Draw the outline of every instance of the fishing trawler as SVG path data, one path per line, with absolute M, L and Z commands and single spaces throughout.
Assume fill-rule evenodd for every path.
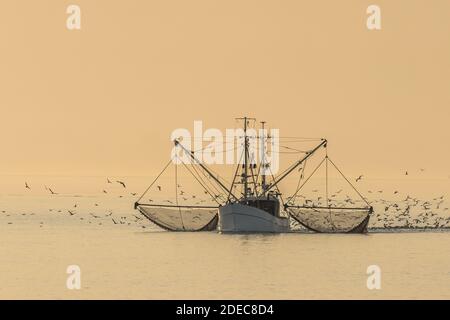
M 302 152 L 303 156 L 276 177 L 270 171 L 270 163 L 266 159 L 265 147 L 270 137 L 266 132 L 264 126 L 265 122 L 261 122 L 262 135 L 248 135 L 248 123 L 257 119 L 244 117 L 238 119 L 243 121 L 242 150 L 240 161 L 236 166 L 232 181 L 229 185 L 217 174 L 196 157 L 196 152 L 188 149 L 177 139 L 173 140 L 175 147 L 180 149 L 186 156 L 184 160 L 177 159 L 193 176 L 202 187 L 205 193 L 216 204 L 207 206 L 201 202 L 186 204 L 180 203 L 180 195 L 184 194 L 179 183 L 175 181 L 175 197 L 173 201 L 165 199 L 156 204 L 142 201 L 149 192 L 156 187 L 161 192 L 161 186 L 155 183 L 172 163 L 172 159 L 137 201 L 134 206 L 141 214 L 158 226 L 169 231 L 211 231 L 216 230 L 222 233 L 268 232 L 273 233 L 294 232 L 294 224 L 305 230 L 323 233 L 363 233 L 367 231 L 367 226 L 373 209 L 367 201 L 356 189 L 331 160 L 327 154 L 307 179 L 304 177 L 305 163 L 320 150 L 327 148 L 327 139 L 319 139 L 311 149 Z M 333 202 L 328 193 L 328 184 L 324 203 L 305 200 L 302 204 L 297 201 L 300 191 L 313 174 L 324 164 L 328 173 L 328 166 L 332 164 L 360 198 L 364 205 L 355 206 L 356 202 L 348 198 L 342 204 Z M 303 172 L 294 193 L 285 199 L 279 187 L 281 182 L 300 168 Z M 255 163 L 254 154 L 250 149 L 251 144 L 250 139 L 259 139 L 262 143 L 261 158 L 259 164 Z M 176 167 L 174 178 L 178 177 Z

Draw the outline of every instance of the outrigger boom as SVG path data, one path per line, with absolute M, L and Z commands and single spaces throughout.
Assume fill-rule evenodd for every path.
M 181 147 L 184 152 L 188 154 L 191 158 L 193 160 L 199 165 L 200 165 L 202 169 L 206 171 L 210 177 L 220 185 L 228 194 L 232 196 L 237 200 L 239 199 L 232 193 L 231 189 L 229 189 L 213 174 L 210 171 L 205 165 L 194 156 L 194 152 L 189 150 L 182 145 L 179 141 L 175 139 L 174 142 L 175 146 L 177 146 Z
M 327 139 L 322 139 L 322 142 L 312 150 L 310 152 L 309 151 L 305 157 L 297 162 L 283 174 L 281 176 L 274 180 L 274 182 L 269 185 L 263 192 L 265 193 L 267 192 L 274 187 L 286 177 L 294 170 L 307 160 L 309 158 L 318 150 L 323 146 L 326 147 L 327 143 Z

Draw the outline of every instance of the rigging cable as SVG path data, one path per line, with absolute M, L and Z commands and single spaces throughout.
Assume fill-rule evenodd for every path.
M 329 213 L 329 219 L 333 230 L 337 229 L 336 228 L 333 222 L 332 217 L 331 208 L 329 204 L 329 183 L 328 164 L 329 160 L 328 153 L 328 149 L 329 148 L 325 147 L 326 157 L 325 155 L 326 163 L 325 161 L 326 173 L 325 177 L 326 189 L 326 206 L 328 207 Z
M 255 175 L 253 169 L 253 167 L 252 162 L 254 161 L 256 162 L 254 158 L 254 154 L 252 154 L 252 156 L 250 160 L 250 169 L 251 173 L 254 186 L 254 193 L 256 196 L 257 192 L 257 180 L 256 180 L 255 179 Z M 256 179 L 258 179 L 258 177 L 256 178 Z
M 154 180 L 150 185 L 144 192 L 137 201 L 136 203 L 140 203 L 139 202 L 150 189 L 159 178 L 162 174 L 167 168 L 173 160 L 172 157 L 163 169 Z
M 240 166 L 240 162 L 242 161 L 243 153 L 244 152 L 242 152 L 237 164 L 235 173 L 233 179 L 230 189 L 227 199 L 227 203 L 229 203 L 231 195 L 231 194 L 233 187 L 235 184 L 236 177 L 237 177 Z
M 299 161 L 296 161 L 287 168 L 280 174 L 279 173 L 278 177 L 282 177 L 283 176 L 288 172 L 292 171 L 294 167 L 295 168 L 297 166 Z M 312 151 L 317 149 L 317 146 L 316 149 L 312 149 L 312 150 L 306 152 L 307 155 L 311 154 Z
M 205 190 L 211 197 L 214 201 L 220 205 L 221 205 L 217 200 L 215 195 L 212 194 L 214 193 L 210 191 L 197 177 L 189 168 L 184 162 L 182 162 L 185 167 L 191 174 L 196 180 Z
M 285 208 L 285 203 L 281 193 L 278 185 L 275 186 L 277 190 L 281 200 L 283 208 Z M 269 170 L 271 174 L 272 178 L 272 179 L 276 179 L 275 178 L 273 174 L 270 166 L 269 165 Z
M 190 157 L 190 162 L 194 171 L 197 173 L 198 177 L 203 183 L 205 186 L 204 185 L 204 189 L 207 184 L 202 178 L 200 174 L 198 172 L 195 166 L 194 159 L 196 163 L 200 161 L 195 158 Z M 209 188 L 207 191 L 212 191 L 210 192 L 215 194 L 214 195 L 214 198 L 219 197 L 221 192 L 217 188 L 212 182 L 208 182 L 210 183 L 210 186 L 207 187 Z M 209 181 L 210 177 L 209 176 L 205 174 L 203 170 L 201 170 L 201 171 L 203 175 L 207 180 L 205 181 Z M 215 189 L 215 191 L 218 193 L 216 194 L 214 192 L 209 189 Z
M 178 208 L 179 213 L 181 222 L 182 224 L 183 230 L 185 230 L 185 228 L 181 211 L 181 208 L 179 207 L 178 198 L 178 177 L 177 168 L 178 164 L 175 164 L 175 198 L 176 204 Z M 178 159 L 178 155 L 177 158 L 175 159 Z
M 329 160 L 330 162 L 336 169 L 347 182 L 361 198 L 369 207 L 373 207 L 370 204 L 366 199 L 366 198 L 361 195 L 361 194 L 347 178 L 341 171 L 334 163 L 330 158 Z
M 214 194 L 214 198 L 218 198 L 222 196 L 222 195 L 221 191 L 217 188 L 217 186 L 210 181 L 210 177 L 208 175 L 207 176 L 203 170 L 200 171 L 201 173 L 205 178 L 204 180 L 193 163 L 193 169 L 197 174 L 200 179 L 204 184 L 206 186 L 208 186 L 209 190 Z M 208 184 L 209 182 L 209 186 Z
M 301 169 L 302 171 L 299 178 L 296 189 L 296 191 L 299 187 L 301 182 L 304 177 L 305 170 L 308 160 L 309 159 L 305 160 L 302 168 Z
M 309 180 L 313 175 L 319 168 L 324 162 L 325 161 L 325 157 L 317 166 L 308 177 L 299 188 L 297 188 L 296 192 L 291 196 L 289 201 L 288 202 L 288 203 L 292 201 L 291 200 L 295 198 L 298 193 Z

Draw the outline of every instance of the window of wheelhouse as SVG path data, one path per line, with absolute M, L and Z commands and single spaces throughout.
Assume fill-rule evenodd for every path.
M 269 200 L 247 200 L 246 203 L 249 206 L 251 206 L 262 210 L 267 212 L 272 215 L 276 216 L 277 214 L 277 202 Z
M 260 209 L 265 211 L 271 214 L 272 215 L 276 215 L 276 212 L 277 204 L 275 201 L 265 200 L 258 200 L 259 204 L 259 206 L 258 206 Z

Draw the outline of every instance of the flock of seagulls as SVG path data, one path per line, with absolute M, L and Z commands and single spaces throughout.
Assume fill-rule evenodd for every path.
M 123 214 L 119 215 L 110 210 L 105 208 L 106 214 L 97 213 L 103 209 L 103 206 L 97 202 L 92 203 L 88 205 L 85 200 L 78 203 L 71 204 L 68 209 L 60 208 L 57 209 L 53 208 L 45 209 L 50 215 L 45 216 L 40 213 L 30 212 L 25 213 L 23 212 L 18 213 L 11 210 L 0 210 L 0 219 L 5 218 L 7 224 L 10 225 L 17 224 L 25 220 L 12 219 L 15 217 L 29 217 L 27 221 L 31 221 L 31 218 L 40 217 L 39 222 L 39 227 L 43 227 L 45 224 L 43 220 L 47 217 L 67 219 L 67 217 L 86 223 L 91 224 L 103 225 L 109 222 L 114 225 L 137 225 L 142 228 L 146 228 L 146 225 L 139 225 L 139 222 L 144 222 L 142 218 L 134 215 L 130 216 Z M 106 180 L 106 184 L 118 184 L 120 187 L 118 198 L 131 197 L 137 196 L 137 192 L 127 192 L 127 186 L 124 181 L 118 180 L 113 181 L 108 178 Z M 59 195 L 54 188 L 44 185 L 44 190 L 48 192 L 50 196 L 55 196 Z M 25 180 L 24 186 L 26 191 L 31 192 L 33 188 L 32 184 Z M 102 194 L 109 194 L 109 188 L 102 189 Z
M 373 222 L 374 227 L 383 228 L 450 228 L 450 216 L 448 207 L 443 207 L 445 200 L 445 196 L 436 197 L 431 200 L 422 200 L 418 198 L 407 195 L 406 198 L 398 201 L 389 201 L 382 199 L 375 200 L 374 204 L 380 209 L 375 211 Z
M 56 195 L 59 193 L 54 192 L 51 188 L 46 185 L 44 185 L 45 190 L 46 190 L 51 193 L 50 194 Z M 118 180 L 117 179 L 116 183 L 120 184 L 125 190 L 127 186 L 126 185 L 123 181 Z M 29 190 L 33 190 L 32 189 L 28 183 L 29 182 L 25 181 L 25 188 Z M 107 183 L 112 184 L 113 182 L 107 178 Z M 103 189 L 103 193 L 109 193 L 104 189 Z M 138 193 L 133 193 L 131 194 L 135 195 Z
M 363 175 L 359 175 L 355 180 L 355 182 L 357 182 L 361 181 L 364 176 Z M 425 170 L 424 168 L 420 168 L 419 170 L 420 172 L 424 172 Z M 407 170 L 405 172 L 405 176 L 408 176 L 409 174 Z
M 371 219 L 369 227 L 386 229 L 405 228 L 409 229 L 422 228 L 450 228 L 450 212 L 444 194 L 428 200 L 406 195 L 402 198 L 402 193 L 398 190 L 388 192 L 384 190 L 367 190 L 366 192 L 369 196 L 368 200 L 374 208 L 374 213 Z M 55 208 L 48 209 L 48 213 L 59 214 L 68 217 L 91 224 L 132 225 L 144 228 L 149 225 L 147 220 L 131 212 L 126 214 L 118 214 L 111 210 L 104 208 L 105 213 L 98 213 L 103 207 L 97 202 L 91 204 L 92 208 L 98 208 L 92 211 L 85 203 L 79 207 L 78 203 L 72 204 L 71 209 Z M 291 203 L 302 204 L 308 206 L 323 206 L 327 204 L 333 207 L 357 206 L 362 204 L 362 200 L 354 200 L 341 189 L 329 195 L 328 201 L 317 194 L 319 190 L 313 188 L 311 198 L 304 195 L 296 195 L 295 197 L 285 199 Z M 205 199 L 195 194 L 188 194 L 179 183 L 176 189 L 178 193 L 176 199 L 168 200 L 147 199 L 148 202 L 161 202 L 169 204 L 186 203 L 197 205 L 211 204 L 211 196 L 209 191 L 203 191 Z M 115 194 L 119 198 L 126 197 L 128 203 L 139 194 L 128 191 L 126 182 L 119 180 L 113 180 L 106 178 L 106 185 L 118 185 L 121 189 L 101 188 L 101 194 L 111 196 Z M 0 217 L 8 217 L 7 224 L 13 224 L 14 220 L 10 221 L 14 214 L 3 209 L 0 213 Z M 53 187 L 44 185 L 44 189 L 52 196 L 58 194 Z M 34 187 L 29 182 L 25 180 L 24 187 L 29 193 Z M 156 185 L 154 190 L 162 195 L 165 188 L 161 185 Z M 213 194 L 212 199 L 220 200 L 227 196 L 219 193 Z M 363 179 L 365 175 L 359 175 L 353 180 L 358 183 Z M 19 216 L 36 216 L 36 213 L 23 213 Z M 39 226 L 43 227 L 44 221 L 39 220 Z M 409 175 L 408 171 L 405 171 L 405 176 Z M 385 198 L 395 198 L 389 201 Z M 421 167 L 420 172 L 426 170 Z
M 56 195 L 57 193 L 55 192 L 50 188 L 45 185 L 44 184 L 45 191 L 46 189 L 49 193 L 50 191 L 50 194 Z M 25 182 L 25 188 L 29 190 L 32 190 L 29 184 L 27 183 L 29 182 Z
M 444 195 L 429 200 L 421 199 L 406 194 L 404 198 L 400 198 L 402 193 L 398 190 L 394 190 L 392 193 L 385 190 L 367 190 L 365 193 L 369 195 L 367 199 L 374 208 L 374 214 L 370 221 L 369 228 L 390 229 L 450 229 L 450 212 Z M 324 196 L 317 196 L 318 189 L 312 189 L 310 195 L 295 195 L 294 197 L 285 199 L 289 203 L 309 207 L 323 207 L 328 205 L 334 208 L 357 207 L 364 207 L 365 203 L 361 200 L 352 199 L 349 195 L 340 194 L 343 190 L 341 189 L 329 195 L 327 201 Z M 364 178 L 364 175 L 359 175 L 353 180 L 358 183 Z M 410 175 L 408 171 L 404 171 L 405 177 Z M 419 171 L 423 172 L 426 170 L 420 167 Z

